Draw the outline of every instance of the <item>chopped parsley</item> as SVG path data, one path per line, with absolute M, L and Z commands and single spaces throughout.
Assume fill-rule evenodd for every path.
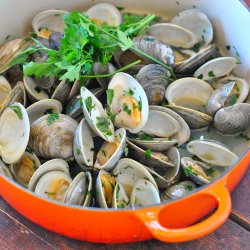
M 49 196 L 56 195 L 58 193 L 52 192 L 45 192 L 45 194 L 47 194 Z
M 10 108 L 17 114 L 18 118 L 22 120 L 23 118 L 22 112 L 20 107 L 18 106 L 9 106 L 9 108 Z
M 139 138 L 141 140 L 151 141 L 154 139 L 152 137 L 146 134 L 141 134 Z
M 76 154 L 79 156 L 81 154 L 81 150 L 78 148 L 76 148 Z
M 52 113 L 48 115 L 47 119 L 47 123 L 48 125 L 52 125 L 55 121 L 57 119 L 59 119 L 59 114 L 57 113 Z
M 83 101 L 81 96 L 78 100 L 79 106 L 82 107 L 83 105 Z
M 139 97 L 140 99 L 139 103 L 138 101 L 140 112 L 142 109 L 142 102 L 141 97 Z
M 124 10 L 124 7 L 118 6 L 114 6 L 120 11 Z
M 238 98 L 238 94 L 235 93 L 231 95 L 230 98 L 230 105 L 233 105 L 237 102 Z
M 199 175 L 195 172 L 193 170 L 192 166 L 187 166 L 184 170 L 185 175 L 188 177 L 190 173 L 191 174 L 197 176 Z
M 127 157 L 128 156 L 129 150 L 127 144 L 126 144 L 123 150 L 125 156 Z
M 114 121 L 116 116 L 116 115 L 112 113 L 109 107 L 106 108 L 106 112 L 108 116 L 108 118 L 112 121 Z
M 109 129 L 110 123 L 110 121 L 108 117 L 96 117 L 97 121 L 96 125 L 99 130 L 107 136 L 111 136 L 113 134 L 110 128 Z
M 231 46 L 230 45 L 226 45 L 226 49 L 229 50 L 231 49 Z
M 96 150 L 94 148 L 90 148 L 90 151 L 94 152 L 92 151 Z
M 112 89 L 107 89 L 106 91 L 107 97 L 107 101 L 109 105 L 111 105 L 114 95 L 114 90 Z
M 209 71 L 208 74 L 209 77 L 215 77 L 215 75 L 213 71 Z
M 204 169 L 204 172 L 207 174 L 205 175 L 211 176 L 214 172 L 215 170 L 211 168 L 207 169 Z
M 188 191 L 192 191 L 193 189 L 192 185 L 187 184 L 183 186 L 185 187 L 184 188 Z
M 141 188 L 136 187 L 136 190 L 141 191 Z
M 203 74 L 201 74 L 196 78 L 200 79 L 203 79 Z
M 148 148 L 145 152 L 145 157 L 146 159 L 150 159 L 151 157 L 151 150 L 149 149 Z
M 127 93 L 131 96 L 135 95 L 134 94 L 134 92 L 130 87 Z
M 123 111 L 124 111 L 129 115 L 131 116 L 132 112 L 128 107 L 128 105 L 124 103 L 123 104 Z
M 33 150 L 30 148 L 28 147 L 24 150 L 27 152 L 31 154 L 33 154 Z
M 91 116 L 91 112 L 94 107 L 95 109 L 95 103 L 93 106 L 92 102 L 92 98 L 89 96 L 88 96 L 85 101 L 85 104 L 87 109 Z

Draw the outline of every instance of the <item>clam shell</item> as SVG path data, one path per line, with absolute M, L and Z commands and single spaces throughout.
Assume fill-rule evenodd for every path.
M 29 138 L 30 131 L 30 127 L 28 115 L 23 105 L 19 103 L 13 103 L 5 109 L 1 115 L 0 120 L 0 155 L 5 163 L 9 164 L 17 162 L 23 154 L 27 146 Z
M 100 62 L 95 62 L 93 65 L 93 71 L 94 75 L 110 74 L 115 72 L 116 70 L 116 69 L 111 63 L 107 63 L 107 64 L 104 68 Z M 102 87 L 106 88 L 111 79 L 110 77 L 101 78 L 103 77 L 99 78 L 96 78 L 96 79 L 100 85 Z
M 228 167 L 235 163 L 239 158 L 239 157 L 227 148 L 221 145 L 211 141 L 201 140 L 193 140 L 187 144 L 187 149 L 189 153 L 196 156 L 204 162 L 212 166 L 218 166 L 227 168 Z
M 196 184 L 191 181 L 182 181 L 166 189 L 166 190 L 162 192 L 161 197 L 161 201 L 164 201 L 170 199 L 178 199 L 183 197 L 187 195 L 192 191 L 197 188 Z
M 93 167 L 97 169 L 105 169 L 103 170 L 109 171 L 114 168 L 115 164 L 118 162 L 121 157 L 123 153 L 123 151 L 126 145 L 126 130 L 123 128 L 121 128 L 115 131 L 115 137 L 119 144 L 116 150 L 108 160 L 105 164 L 101 165 L 98 161 L 98 158 L 96 161 Z
M 217 130 L 224 134 L 234 134 L 245 131 L 246 130 L 250 127 L 250 104 L 246 103 L 239 103 L 232 106 L 222 108 L 215 114 L 214 121 L 214 125 Z
M 90 128 L 89 128 L 87 123 L 85 119 L 82 119 L 77 128 L 74 139 L 73 146 L 73 150 L 75 159 L 81 168 L 85 169 L 85 171 L 89 167 L 93 166 L 94 152 L 94 144 Z
M 69 166 L 66 161 L 65 161 L 61 159 L 55 159 L 48 161 L 41 165 L 36 171 L 30 180 L 28 185 L 28 189 L 32 191 L 34 191 L 38 182 L 42 176 L 49 172 L 54 171 L 58 171 L 66 173 L 69 177 L 70 173 L 69 172 Z
M 68 100 L 69 100 L 69 96 L 71 89 L 72 85 L 65 80 L 62 80 L 59 84 L 54 91 L 53 95 L 50 97 L 53 99 L 55 99 L 59 101 L 63 104 L 67 104 Z
M 213 37 L 213 27 L 211 23 L 206 14 L 197 9 L 188 9 L 178 13 L 171 21 L 172 25 L 173 24 L 179 25 L 187 29 L 195 34 L 204 44 L 203 46 L 205 47 L 212 41 Z
M 141 36 L 133 39 L 134 45 L 134 47 L 161 61 L 170 66 L 173 66 L 174 64 L 174 53 L 171 47 L 167 45 L 162 43 L 153 37 L 151 36 Z M 148 59 L 144 58 L 146 62 L 150 63 L 150 61 Z
M 1 107 L 7 97 L 11 91 L 11 89 L 12 89 L 10 84 L 4 76 L 0 75 L 0 110 L 1 108 Z
M 159 192 L 151 182 L 147 180 L 143 179 L 138 179 L 134 184 L 131 194 L 130 199 L 130 203 L 131 207 L 143 206 L 147 206 L 160 203 L 160 199 Z
M 58 117 L 50 124 L 48 118 L 49 120 L 49 115 L 42 116 L 34 122 L 31 126 L 31 130 L 29 143 L 29 147 L 35 151 L 36 155 L 41 156 L 46 159 L 57 158 L 67 159 L 73 155 L 73 140 L 77 127 L 77 122 L 68 116 L 59 113 Z
M 111 26 L 118 26 L 121 24 L 122 20 L 122 16 L 120 12 L 116 7 L 111 4 L 107 3 L 101 3 L 93 6 L 86 11 L 87 16 L 91 19 L 95 20 L 99 20 L 106 23 Z
M 31 126 L 38 118 L 51 113 L 61 113 L 63 108 L 61 103 L 59 101 L 52 99 L 45 99 L 34 103 L 27 108 L 26 110 L 28 114 Z
M 168 77 L 170 76 L 169 72 L 165 68 L 160 65 L 154 64 L 150 64 L 145 66 L 141 69 L 140 70 L 136 76 L 136 80 L 141 84 L 147 96 L 149 104 L 158 104 L 162 102 L 164 98 L 165 92 L 168 85 Z
M 129 199 L 121 183 L 117 182 L 117 183 L 114 190 L 113 199 L 112 207 L 116 208 L 117 209 L 125 208 L 129 207 Z
M 211 60 L 202 65 L 202 66 L 195 71 L 194 76 L 194 77 L 203 79 L 204 80 L 211 80 L 215 78 L 221 77 L 227 75 L 236 67 L 237 63 L 237 59 L 233 57 L 220 57 Z
M 122 184 L 124 188 L 127 195 L 130 196 L 134 185 L 137 180 L 140 179 L 146 179 L 150 181 L 155 187 L 157 190 L 157 185 L 154 179 L 147 169 L 146 170 L 145 166 L 131 159 L 127 158 L 120 159 L 116 166 L 113 170 L 112 173 L 114 177 L 115 175 L 116 181 L 117 181 Z
M 172 138 L 178 141 L 178 146 L 180 146 L 189 140 L 191 133 L 189 127 L 183 118 L 175 112 L 170 109 L 160 106 L 153 105 L 149 106 L 150 110 L 157 110 L 165 113 L 171 116 L 179 123 L 180 127 L 180 128 L 176 134 L 172 135 Z
M 13 180 L 13 178 L 8 168 L 2 160 L 0 158 L 0 175 L 2 175 L 9 178 L 9 179 Z
M 159 40 L 161 42 L 167 44 L 171 46 L 183 48 L 191 48 L 196 44 L 197 44 L 199 40 L 196 34 L 195 34 L 189 30 L 178 25 L 169 23 L 159 23 L 153 25 L 149 27 L 148 32 L 148 34 Z

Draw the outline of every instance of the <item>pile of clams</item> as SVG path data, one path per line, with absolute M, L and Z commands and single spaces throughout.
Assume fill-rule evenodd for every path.
M 113 77 L 106 78 L 88 79 L 83 87 L 80 81 L 70 82 L 48 77 L 39 78 L 24 76 L 21 65 L 11 66 L 11 61 L 31 43 L 23 39 L 18 39 L 10 41 L 0 47 L 0 174 L 11 179 L 42 197 L 74 205 L 117 209 L 146 206 L 159 203 L 169 199 L 177 199 L 187 195 L 198 187 L 211 182 L 237 161 L 241 155 L 250 145 L 250 124 L 249 81 L 234 74 L 234 70 L 239 62 L 239 58 L 222 54 L 213 42 L 213 27 L 206 14 L 197 9 L 186 9 L 167 22 L 162 19 L 149 27 L 145 34 L 133 39 L 134 46 L 171 67 L 176 74 L 177 79 L 172 79 L 170 72 L 162 66 L 143 58 L 141 64 L 125 72 L 116 73 Z M 62 16 L 68 12 L 59 10 L 48 10 L 37 14 L 32 21 L 33 31 L 37 34 L 39 42 L 48 48 L 59 49 L 64 30 Z M 98 23 L 105 22 L 109 25 L 118 26 L 122 23 L 124 13 L 110 4 L 97 4 L 86 11 L 87 15 Z M 97 62 L 93 66 L 93 74 L 110 74 L 140 56 L 129 50 L 125 52 L 118 51 L 106 67 Z M 35 62 L 45 62 L 48 56 L 44 50 L 38 50 L 29 58 Z

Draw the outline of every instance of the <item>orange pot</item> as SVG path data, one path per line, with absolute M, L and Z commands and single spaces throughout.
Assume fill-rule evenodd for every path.
M 231 208 L 231 202 L 230 193 L 238 183 L 250 164 L 250 151 L 248 151 L 238 163 L 227 171 L 224 175 L 208 185 L 193 192 L 188 196 L 179 200 L 167 202 L 160 205 L 131 210 L 133 209 L 119 211 L 112 209 L 108 210 L 92 208 L 81 208 L 74 206 L 69 206 L 38 197 L 31 192 L 14 183 L 0 175 L 0 194 L 9 204 L 23 215 L 32 221 L 50 230 L 66 236 L 85 241 L 109 243 L 117 243 L 147 240 L 154 237 L 162 241 L 171 242 L 179 242 L 192 240 L 205 235 L 216 229 L 225 222 L 229 215 Z M 204 220 L 192 225 L 204 216 L 208 214 L 217 207 L 216 211 Z

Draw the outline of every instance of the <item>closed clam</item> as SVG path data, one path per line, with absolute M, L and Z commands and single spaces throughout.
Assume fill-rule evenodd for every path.
M 215 114 L 214 121 L 214 125 L 217 130 L 224 134 L 237 134 L 237 133 L 246 131 L 249 128 L 250 124 L 250 104 L 246 103 L 237 103 L 239 104 L 235 104 L 232 106 L 222 108 Z
M 150 64 L 145 66 L 140 70 L 136 76 L 136 80 L 141 84 L 147 96 L 149 104 L 160 104 L 163 100 L 166 89 L 168 85 L 168 77 L 170 77 L 169 71 L 166 70 L 166 69 L 159 65 L 155 64 Z
M 12 89 L 10 84 L 4 76 L 0 75 L 0 110 L 1 108 L 1 107 L 8 95 L 11 91 L 11 89 Z
M 65 115 L 52 113 L 53 114 L 43 116 L 36 120 L 31 126 L 31 131 L 30 135 L 29 144 L 30 148 L 32 148 L 37 155 L 49 159 L 58 157 L 63 159 L 67 159 L 73 155 L 73 140 L 76 130 L 77 126 L 77 122 L 71 118 Z

